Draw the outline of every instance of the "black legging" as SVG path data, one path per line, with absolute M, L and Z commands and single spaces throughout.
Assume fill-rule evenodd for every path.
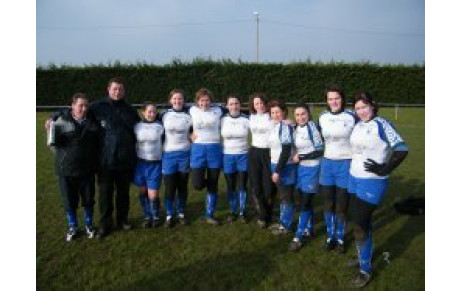
M 262 148 L 250 147 L 248 155 L 248 168 L 249 180 L 251 188 L 251 193 L 256 203 L 256 208 L 258 212 L 259 219 L 267 222 L 271 221 L 272 217 L 274 201 L 276 193 L 276 187 L 271 179 L 270 158 L 270 153 L 268 148 Z
M 323 199 L 324 206 L 324 210 L 336 213 L 337 217 L 343 220 L 347 221 L 347 214 L 350 197 L 350 195 L 346 189 L 334 186 L 328 186 L 320 185 L 320 189 Z
M 220 174 L 220 169 L 200 168 L 196 168 L 192 169 L 192 184 L 194 189 L 197 190 L 201 190 L 207 187 L 208 192 L 215 194 L 217 194 L 219 174 Z M 205 175 L 206 173 L 206 177 L 205 179 Z
M 248 175 L 246 171 L 242 172 L 238 172 L 227 174 L 225 174 L 225 178 L 227 183 L 227 190 L 230 192 L 235 192 L 238 184 L 238 190 L 246 192 Z

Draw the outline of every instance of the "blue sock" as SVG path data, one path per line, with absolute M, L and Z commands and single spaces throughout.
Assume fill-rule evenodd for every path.
M 306 228 L 311 236 L 312 234 L 313 236 L 314 226 L 314 216 L 313 209 L 306 210 L 309 214 L 307 221 Z
M 340 240 L 342 243 L 344 240 L 346 228 L 346 220 L 344 220 L 340 218 L 337 215 L 337 231 L 336 236 L 337 234 L 337 240 Z
M 206 198 L 206 217 L 211 218 L 213 218 L 215 209 L 217 202 L 217 194 L 211 193 L 208 192 Z
M 166 198 L 165 201 L 166 214 L 167 218 L 168 216 L 172 217 L 174 213 L 173 200 L 169 198 Z
M 284 211 L 282 217 L 282 222 L 283 226 L 287 229 L 291 229 L 294 218 L 294 211 L 295 213 L 294 205 L 292 204 L 285 204 L 284 207 Z
M 370 274 L 371 272 L 372 249 L 372 234 L 370 229 L 368 237 L 363 241 L 356 241 L 356 244 L 360 266 L 360 271 L 364 271 L 365 273 Z
M 299 217 L 299 219 L 297 231 L 295 237 L 300 239 L 302 236 L 307 226 L 310 214 L 309 211 L 301 211 Z
M 146 193 L 139 193 L 139 200 L 142 212 L 145 218 L 148 218 L 149 216 L 149 211 L 148 198 Z
M 245 213 L 246 199 L 246 192 L 244 191 L 240 191 L 239 194 L 239 214 L 242 215 Z
M 324 216 L 325 216 L 325 220 L 327 231 L 328 239 L 334 239 L 335 229 L 335 213 L 329 211 L 325 211 Z
M 228 192 L 228 200 L 230 207 L 231 212 L 232 214 L 236 214 L 237 210 L 237 197 L 235 192 Z
M 84 207 L 84 215 L 85 225 L 88 226 L 92 226 L 93 224 L 93 207 Z
M 77 219 L 76 212 L 75 210 L 69 210 L 71 211 L 67 211 L 66 214 L 69 227 L 70 228 L 76 228 L 78 227 L 78 223 Z
M 281 225 L 283 222 L 283 218 L 285 210 L 285 205 L 284 203 L 280 203 L 279 221 Z

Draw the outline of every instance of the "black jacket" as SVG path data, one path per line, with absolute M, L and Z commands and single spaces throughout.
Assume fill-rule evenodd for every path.
M 140 119 L 136 109 L 122 99 L 118 101 L 114 101 L 108 97 L 103 99 L 97 100 L 90 104 L 89 113 L 97 121 L 101 128 L 100 135 L 100 165 L 103 169 L 110 170 L 134 170 L 136 163 L 136 138 L 134 132 L 134 126 Z
M 71 116 L 70 110 L 66 110 L 55 122 L 56 137 L 55 141 L 56 157 L 55 161 L 56 165 L 56 174 L 63 176 L 86 176 L 94 174 L 96 172 L 98 164 L 99 142 L 99 128 L 96 122 L 92 119 L 88 117 L 81 125 Z

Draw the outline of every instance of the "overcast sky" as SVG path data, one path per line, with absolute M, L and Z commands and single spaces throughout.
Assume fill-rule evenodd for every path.
M 112 63 L 118 61 L 125 63 L 147 62 L 159 65 L 169 63 L 175 58 L 190 62 L 195 58 L 230 59 L 234 61 L 254 62 L 256 58 L 256 22 L 254 12 L 259 12 L 260 62 L 289 62 L 306 60 L 328 62 L 332 61 L 357 62 L 366 61 L 382 64 L 423 64 L 425 60 L 425 4 L 423 0 L 294 0 L 290 1 L 274 0 L 185 0 L 156 1 L 152 0 L 81 0 L 77 1 L 63 0 L 38 0 L 36 4 L 36 65 L 62 64 L 77 65 Z

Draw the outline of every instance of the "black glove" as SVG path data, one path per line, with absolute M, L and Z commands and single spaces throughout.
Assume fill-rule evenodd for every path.
M 408 151 L 406 150 L 398 150 L 396 151 L 392 151 L 390 154 L 388 160 L 387 158 L 387 163 L 384 163 L 380 164 L 371 159 L 367 159 L 367 161 L 363 163 L 366 170 L 366 171 L 374 173 L 377 175 L 381 176 L 385 176 L 390 174 L 394 169 L 400 165 L 402 161 L 407 157 Z
M 366 163 L 365 161 L 364 163 L 364 167 L 366 171 L 371 172 L 379 176 L 385 176 L 389 174 L 386 170 L 386 168 L 387 164 L 385 163 L 380 164 L 375 161 L 371 159 L 367 159 Z

